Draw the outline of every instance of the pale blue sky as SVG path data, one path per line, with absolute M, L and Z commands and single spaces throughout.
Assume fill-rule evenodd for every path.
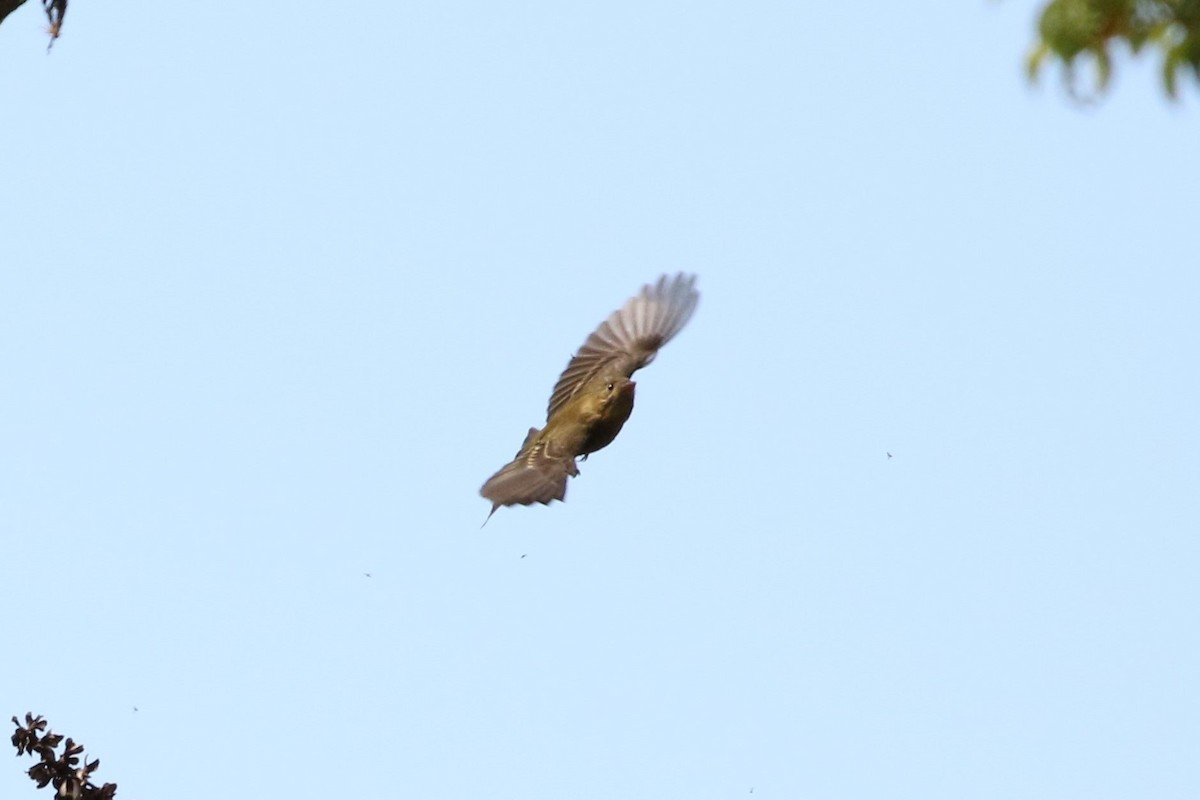
M 0 25 L 3 392 L 0 396 L 0 510 L 8 591 L 0 713 L 36 712 L 86 744 L 125 798 L 284 797 L 595 798 L 915 798 L 1192 798 L 1200 796 L 1200 555 L 1196 89 L 1177 107 L 1163 100 L 1154 63 L 1120 62 L 1113 95 L 1093 109 L 1072 106 L 1052 76 L 1032 90 L 1021 76 L 1037 3 L 903 3 L 609 2 L 580 3 L 288 4 L 135 4 L 74 3 L 49 58 L 36 2 Z M 476 490 L 541 420 L 555 378 L 590 330 L 645 282 L 676 271 L 698 272 L 702 301 L 691 323 L 638 378 L 638 407 L 617 442 L 584 464 L 563 505 L 502 510 L 480 531 L 488 506 Z M 0 797 L 35 797 L 23 759 L 0 770 Z

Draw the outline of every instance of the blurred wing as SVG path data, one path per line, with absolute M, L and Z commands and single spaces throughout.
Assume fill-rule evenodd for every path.
M 547 504 L 554 500 L 563 500 L 565 496 L 567 479 L 579 474 L 574 458 L 570 456 L 561 457 L 554 453 L 550 444 L 543 442 L 521 450 L 513 461 L 503 467 L 484 484 L 480 491 L 482 496 L 493 502 L 494 507 L 538 503 Z M 537 429 L 531 429 L 526 444 L 538 434 Z
M 696 276 L 681 274 L 672 277 L 662 276 L 656 284 L 644 286 L 639 294 L 629 300 L 594 331 L 571 360 L 555 386 L 548 407 L 547 420 L 572 399 L 591 378 L 603 373 L 629 376 L 652 361 L 657 351 L 680 331 L 691 317 L 698 303 L 699 293 L 694 287 Z

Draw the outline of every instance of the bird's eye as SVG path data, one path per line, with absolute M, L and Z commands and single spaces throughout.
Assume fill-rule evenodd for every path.
M 610 382 L 607 385 L 607 389 L 609 392 L 613 391 L 615 387 L 614 383 Z

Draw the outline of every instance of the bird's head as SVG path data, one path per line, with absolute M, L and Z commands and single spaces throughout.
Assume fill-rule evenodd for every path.
M 632 400 L 636 386 L 635 382 L 624 376 L 609 377 L 602 382 L 602 387 L 599 393 L 603 405 L 608 405 L 612 403 L 623 403 Z
M 627 417 L 633 405 L 635 382 L 620 374 L 609 376 L 597 376 L 591 380 L 581 392 L 575 402 L 579 408 L 589 414 L 597 414 L 603 417 L 616 416 Z

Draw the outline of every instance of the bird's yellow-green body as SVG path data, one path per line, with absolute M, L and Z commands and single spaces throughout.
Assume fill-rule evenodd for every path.
M 600 383 L 595 388 L 583 390 L 548 421 L 539 438 L 560 442 L 563 449 L 577 456 L 584 456 L 602 449 L 613 441 L 631 414 L 634 403 L 635 383 L 627 378 L 618 377 Z

